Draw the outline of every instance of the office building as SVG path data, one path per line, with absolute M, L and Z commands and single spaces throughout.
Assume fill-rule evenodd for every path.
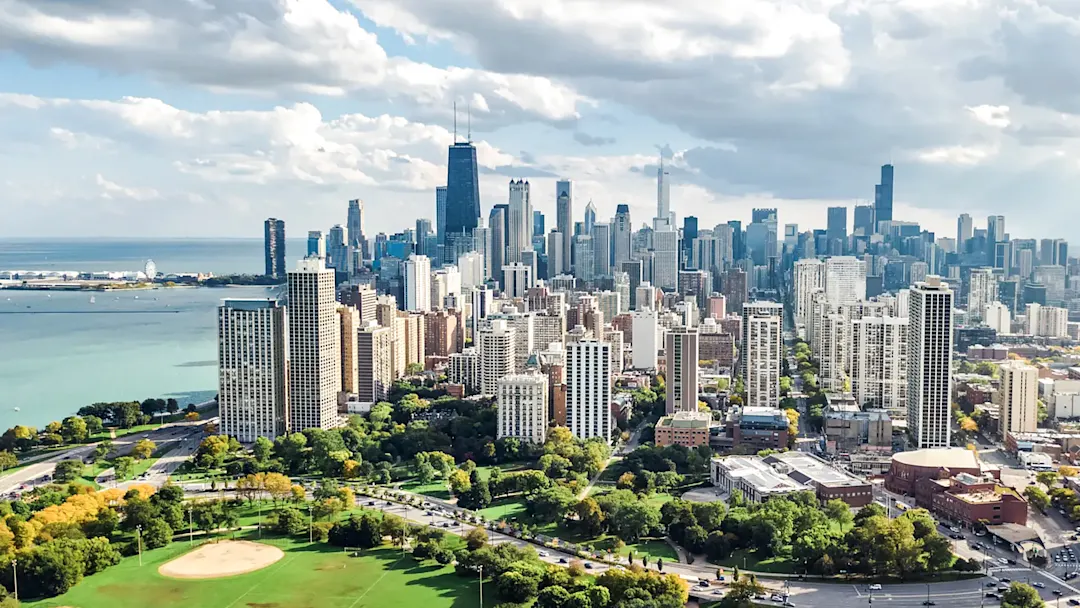
M 615 426 L 611 408 L 612 386 L 611 361 L 611 344 L 590 339 L 567 343 L 567 426 L 573 435 L 579 439 L 600 438 L 609 443 Z
M 657 214 L 654 220 L 654 230 L 668 229 L 674 231 L 675 228 L 670 208 L 670 174 L 664 167 L 663 162 L 663 158 L 661 158 L 657 173 Z
M 497 383 L 497 438 L 514 438 L 524 442 L 539 445 L 544 443 L 548 424 L 548 380 L 546 376 L 536 371 L 530 373 L 512 374 L 499 379 Z
M 780 450 L 789 448 L 789 438 L 790 422 L 783 410 L 773 407 L 742 406 L 730 408 L 725 424 L 725 434 L 732 447 L 741 451 Z
M 853 217 L 853 234 L 857 236 L 862 236 L 867 237 L 874 233 L 874 209 L 872 205 L 859 205 L 854 208 Z
M 471 303 L 470 310 L 471 318 L 470 325 L 473 337 L 481 326 L 481 321 L 487 317 L 493 310 L 493 290 L 482 284 L 471 292 Z
M 828 301 L 835 304 L 846 304 L 866 299 L 866 266 L 862 260 L 849 256 L 835 256 L 827 259 L 825 263 L 825 290 Z
M 804 259 L 795 262 L 794 267 L 795 306 L 794 317 L 797 328 L 804 327 L 808 324 L 811 298 L 816 291 L 823 290 L 825 285 L 825 264 L 817 259 Z
M 312 256 L 324 258 L 326 257 L 326 247 L 324 238 L 321 231 L 309 231 L 307 241 L 307 256 Z
M 879 225 L 883 222 L 892 222 L 893 218 L 894 171 L 894 167 L 890 164 L 886 164 L 881 167 L 881 183 L 875 186 L 875 200 L 874 204 L 875 216 L 875 222 Z
M 349 263 L 348 246 L 348 234 L 346 228 L 340 225 L 334 225 L 329 231 L 326 242 L 326 265 L 331 268 L 340 273 L 348 273 L 350 269 Z
M 937 275 L 930 275 L 925 283 L 916 283 L 910 290 L 909 310 L 907 423 L 912 439 L 918 449 L 928 448 L 949 447 L 951 414 L 950 410 L 953 333 L 953 311 L 954 293 Z
M 563 233 L 553 230 L 547 235 L 547 274 L 546 278 L 550 279 L 569 271 L 564 255 L 563 238 Z
M 780 400 L 779 389 L 783 354 L 782 343 L 783 308 L 780 304 L 769 302 L 754 302 L 743 305 L 743 337 L 741 343 L 740 365 L 742 369 L 747 392 L 747 400 L 746 405 L 754 407 L 776 407 Z
M 999 430 L 1003 438 L 1009 434 L 1036 432 L 1038 419 L 1038 401 L 1039 373 L 1037 368 L 1019 361 L 1009 361 L 999 366 L 1001 380 Z
M 322 258 L 308 257 L 299 261 L 296 269 L 287 273 L 289 303 L 288 320 L 288 352 L 289 432 L 297 432 L 310 428 L 332 429 L 337 423 L 337 396 L 341 389 L 339 324 L 336 309 L 334 272 L 326 267 Z
M 828 244 L 828 252 L 833 255 L 842 255 L 846 251 L 847 233 L 847 207 L 829 207 L 827 211 L 827 225 L 826 236 Z M 838 250 L 834 251 L 835 246 Z
M 360 260 L 365 259 L 366 255 L 364 253 L 366 246 L 364 212 L 364 206 L 362 201 L 358 199 L 348 200 L 347 222 L 346 226 L 348 237 L 347 245 L 349 249 L 358 253 Z
M 503 277 L 503 296 L 509 299 L 520 298 L 524 298 L 528 289 L 533 286 L 533 267 L 520 263 L 513 263 L 508 265 L 504 265 L 502 269 Z
M 679 411 L 673 414 L 661 417 L 655 425 L 655 430 L 654 442 L 656 446 L 678 445 L 689 448 L 709 444 L 711 415 L 707 412 L 689 411 Z
M 666 384 L 666 414 L 678 412 L 696 412 L 698 403 L 698 386 L 699 336 L 695 329 L 684 327 L 678 327 L 667 333 L 665 343 L 665 353 L 667 365 Z
M 271 218 L 264 221 L 264 241 L 265 275 L 269 277 L 284 278 L 286 273 L 285 260 L 286 253 L 285 224 L 283 220 Z
M 966 251 L 966 243 L 973 238 L 973 222 L 972 218 L 968 213 L 959 215 L 957 222 L 957 234 L 956 245 L 957 251 L 962 253 Z
M 653 253 L 654 253 L 652 282 L 657 288 L 668 291 L 673 291 L 677 289 L 678 271 L 678 233 L 673 229 L 665 229 L 653 232 Z
M 383 327 L 371 322 L 360 327 L 356 334 L 357 382 L 356 393 L 360 402 L 373 403 L 387 399 L 394 380 L 393 358 L 395 331 L 388 327 Z
M 475 146 L 470 142 L 455 142 L 449 147 L 445 198 L 445 231 L 438 234 L 450 259 L 456 259 L 457 241 L 471 241 L 474 230 L 478 227 L 481 210 L 479 189 L 478 166 Z M 469 246 L 463 250 L 467 251 L 473 247 Z
M 286 382 L 286 310 L 278 301 L 270 299 L 226 299 L 218 309 L 218 341 L 220 434 L 235 436 L 241 443 L 253 443 L 259 436 L 272 440 L 286 432 L 288 417 Z
M 558 180 L 556 184 L 556 199 L 557 231 L 561 234 L 562 254 L 562 268 L 564 272 L 572 267 L 573 224 L 573 182 L 569 180 Z
M 591 239 L 593 250 L 594 268 L 595 276 L 599 278 L 612 276 L 613 270 L 611 259 L 612 233 L 612 228 L 610 224 L 606 223 L 596 223 L 592 226 Z
M 432 309 L 432 304 L 430 300 L 431 292 L 431 271 L 430 260 L 427 256 L 413 254 L 406 259 L 404 265 L 404 273 L 405 277 L 404 284 L 405 310 L 419 312 L 425 312 Z
M 521 262 L 523 251 L 532 249 L 531 245 L 532 227 L 532 207 L 530 197 L 530 187 L 528 182 L 523 180 L 511 180 L 509 186 L 509 199 L 506 261 L 510 263 Z
M 516 372 L 515 355 L 517 350 L 515 329 L 508 324 L 506 320 L 498 319 L 493 319 L 478 330 L 476 342 L 479 355 L 480 394 L 496 396 L 498 389 L 498 379 Z
M 614 268 L 622 270 L 622 264 L 631 260 L 632 235 L 633 231 L 630 213 L 628 204 L 618 204 L 612 227 L 612 231 L 614 262 Z

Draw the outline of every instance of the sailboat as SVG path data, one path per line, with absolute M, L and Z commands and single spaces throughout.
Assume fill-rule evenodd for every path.
M 96 301 L 95 296 L 91 295 L 93 296 L 90 296 L 89 301 L 90 304 L 94 304 Z

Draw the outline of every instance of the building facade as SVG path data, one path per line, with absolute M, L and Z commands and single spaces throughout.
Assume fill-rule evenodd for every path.
M 907 419 L 909 432 L 917 448 L 945 448 L 950 446 L 951 424 L 950 400 L 952 392 L 953 310 L 953 292 L 937 275 L 930 275 L 925 283 L 918 283 L 911 288 L 909 301 L 907 397 L 908 413 Z
M 581 440 L 596 437 L 610 441 L 612 432 L 615 426 L 611 408 L 612 383 L 611 364 L 611 345 L 597 340 L 583 340 L 567 344 L 566 370 L 567 382 L 567 426 L 573 435 Z
M 225 435 L 234 436 L 242 443 L 252 443 L 259 437 L 273 439 L 286 432 L 288 417 L 286 379 L 286 309 L 275 300 L 247 300 L 233 299 L 224 301 L 218 312 L 218 336 L 220 432 Z
M 539 445 L 544 443 L 548 424 L 548 381 L 546 375 L 535 373 L 512 374 L 499 379 L 497 383 L 497 430 L 498 438 L 512 437 L 525 442 Z
M 289 432 L 295 432 L 310 428 L 330 429 L 337 424 L 337 396 L 341 389 L 340 358 L 340 329 L 336 311 L 334 271 L 325 267 L 323 258 L 307 257 L 299 262 L 296 269 L 288 272 L 289 313 L 288 318 L 288 346 Z

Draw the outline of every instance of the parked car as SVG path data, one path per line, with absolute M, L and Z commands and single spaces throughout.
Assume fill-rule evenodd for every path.
M 1032 583 L 1032 587 L 1039 588 L 1045 588 L 1045 584 L 1040 582 L 1035 581 L 1037 582 Z
M 874 591 L 878 591 L 882 590 L 882 585 L 880 584 L 872 584 L 869 586 L 869 590 Z

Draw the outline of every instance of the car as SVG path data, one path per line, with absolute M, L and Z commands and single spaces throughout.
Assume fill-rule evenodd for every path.
M 564 557 L 563 557 L 559 559 L 559 563 L 561 564 L 565 564 L 567 563 L 567 559 Z
M 950 532 L 956 533 L 960 533 L 961 531 L 959 527 L 953 526 L 949 528 Z
M 375 501 L 369 501 L 365 504 L 367 504 L 367 506 L 374 506 L 376 505 Z
M 1003 586 L 999 586 L 996 590 L 997 593 L 1003 593 L 1007 591 L 1009 587 Z
M 1045 584 L 1040 582 L 1035 582 L 1031 584 L 1032 587 L 1039 588 L 1045 588 Z
M 1080 600 L 1079 600 L 1075 598 L 1071 598 L 1067 603 L 1071 606 L 1080 606 Z
M 548 552 L 541 550 L 542 551 L 538 551 L 538 556 L 542 557 L 546 557 L 549 555 Z
M 1008 564 L 1008 560 L 1005 558 L 997 558 L 998 563 L 1004 565 Z
M 777 602 L 781 602 L 783 601 L 783 597 L 779 594 L 773 594 L 770 599 Z
M 999 580 L 1003 583 L 1004 583 L 1008 584 L 1012 582 L 1011 579 L 1003 577 Z
M 964 536 L 961 534 L 956 533 L 952 533 L 949 537 L 955 540 L 963 540 Z
M 936 604 L 937 603 L 931 600 L 926 600 L 922 602 L 923 607 L 924 606 L 935 606 Z
M 592 569 L 593 567 L 593 565 L 589 562 L 585 562 L 584 565 L 585 569 Z
M 996 587 L 997 584 L 994 582 L 989 582 L 984 585 L 988 588 L 992 588 Z
M 724 594 L 726 592 L 722 589 L 718 589 L 712 592 L 714 593 L 711 594 L 719 596 Z
M 721 575 L 722 576 L 718 576 L 716 580 L 721 583 L 725 582 L 726 580 L 725 576 Z
M 1060 596 L 1064 593 L 1059 589 L 1054 589 L 1052 592 L 1053 595 L 1061 597 Z
M 872 584 L 869 586 L 869 590 L 874 591 L 878 591 L 882 590 L 882 585 L 880 584 Z
M 1017 563 L 1018 562 L 1014 559 L 1008 559 L 1006 560 L 1008 565 L 1016 565 Z
M 993 592 L 989 592 L 985 594 L 986 599 L 987 598 L 996 599 L 1000 599 L 998 594 Z

